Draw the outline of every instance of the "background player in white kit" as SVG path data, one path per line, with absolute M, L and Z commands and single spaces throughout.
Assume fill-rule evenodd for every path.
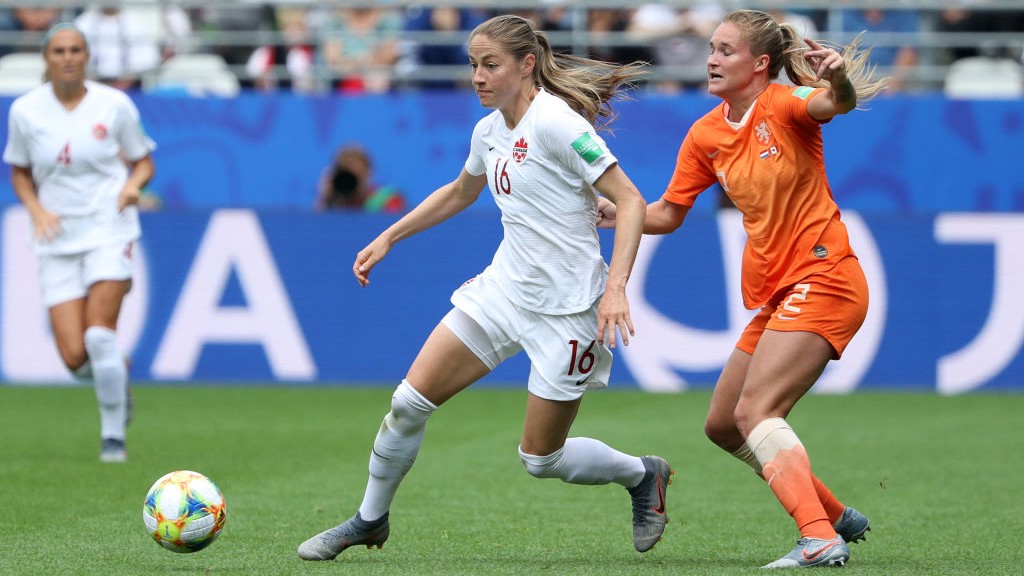
M 457 179 L 439 188 L 357 254 L 352 271 L 364 287 L 371 270 L 397 242 L 442 222 L 474 203 L 486 185 L 502 213 L 504 237 L 489 267 L 452 294 L 453 307 L 429 336 L 397 390 L 372 447 L 366 491 L 356 516 L 301 543 L 297 555 L 306 560 L 330 560 L 351 545 L 381 546 L 389 536 L 389 508 L 401 480 L 412 466 L 421 445 L 427 419 L 437 407 L 487 374 L 501 362 L 524 350 L 531 360 L 525 423 L 518 454 L 530 475 L 577 484 L 617 483 L 629 489 L 633 504 L 634 546 L 642 553 L 655 545 L 666 526 L 665 491 L 673 470 L 660 456 L 631 457 L 589 437 L 567 438 L 585 388 L 607 385 L 616 338 L 627 344 L 633 332 L 625 290 L 639 244 L 646 203 L 595 131 L 595 121 L 615 117 L 608 105 L 620 88 L 638 76 L 639 65 L 621 66 L 552 53 L 546 37 L 520 16 L 498 16 L 479 25 L 470 35 L 469 52 L 474 86 L 484 107 L 497 109 L 475 126 L 469 157 Z M 602 258 L 596 226 L 598 192 L 616 204 L 618 217 L 610 266 Z
M 156 144 L 143 132 L 137 109 L 125 93 L 84 78 L 89 55 L 85 36 L 70 23 L 58 23 L 44 37 L 42 48 L 48 82 L 16 99 L 10 108 L 8 141 L 2 159 L 11 166 L 12 187 L 31 217 L 33 228 L 32 244 L 38 257 L 44 304 L 48 307 L 52 330 L 61 359 L 77 377 L 93 380 L 99 405 L 101 429 L 100 459 L 105 462 L 125 461 L 125 430 L 128 417 L 127 367 L 115 333 L 122 300 L 131 287 L 134 242 L 141 236 L 136 205 L 142 189 L 155 172 L 150 154 Z

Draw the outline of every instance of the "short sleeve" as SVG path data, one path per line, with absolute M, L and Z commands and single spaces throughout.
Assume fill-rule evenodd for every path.
M 469 154 L 464 166 L 467 173 L 474 176 L 478 176 L 484 174 L 486 168 L 484 155 L 481 151 L 482 144 L 480 135 L 483 119 L 476 124 L 472 135 Z
M 118 136 L 119 142 L 126 157 L 132 161 L 139 160 L 152 152 L 156 147 L 155 142 L 146 134 L 137 108 L 131 100 L 125 97 L 119 109 L 120 130 Z
M 692 207 L 698 195 L 717 181 L 713 166 L 708 159 L 707 155 L 701 152 L 693 135 L 695 131 L 691 130 L 684 139 L 678 153 L 675 167 L 670 181 L 663 196 L 665 200 L 673 203 Z
M 590 184 L 596 182 L 617 160 L 605 142 L 585 119 L 574 112 L 558 116 L 557 120 L 539 123 L 543 130 L 543 137 L 553 155 L 564 167 Z
M 775 108 L 777 112 L 782 109 L 788 117 L 786 122 L 807 127 L 812 126 L 818 126 L 829 121 L 820 121 L 812 117 L 808 111 L 808 105 L 811 99 L 820 93 L 824 91 L 824 88 L 817 88 L 806 86 L 797 86 L 788 90 L 788 92 L 781 95 L 785 104 L 784 106 Z
M 23 116 L 16 101 L 11 107 L 8 117 L 8 137 L 5 149 L 3 155 L 3 161 L 9 165 L 21 167 L 28 167 L 31 163 L 25 133 L 23 129 Z

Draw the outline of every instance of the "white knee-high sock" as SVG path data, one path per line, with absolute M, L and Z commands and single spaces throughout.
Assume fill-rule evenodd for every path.
M 376 520 L 388 511 L 399 485 L 406 474 L 412 467 L 422 443 L 427 420 L 437 407 L 415 390 L 407 381 L 403 380 L 392 397 L 391 410 L 384 418 L 374 442 L 369 462 L 369 477 L 359 513 L 364 520 Z
M 519 449 L 519 455 L 528 472 L 533 476 L 540 478 L 558 478 L 567 483 L 586 485 L 606 484 L 612 482 L 628 487 L 636 486 L 645 476 L 645 468 L 640 458 L 620 452 L 598 440 L 585 437 L 567 438 L 563 447 L 551 454 L 542 456 L 528 454 Z
M 116 333 L 108 327 L 92 326 L 86 329 L 84 337 L 100 412 L 101 438 L 125 439 L 125 432 L 127 381 L 127 372 L 122 354 L 119 347 Z

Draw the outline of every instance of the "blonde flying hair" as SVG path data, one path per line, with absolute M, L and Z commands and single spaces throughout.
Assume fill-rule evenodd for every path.
M 613 100 L 629 100 L 621 89 L 634 87 L 636 82 L 644 73 L 642 69 L 646 63 L 640 61 L 624 65 L 600 61 L 568 54 L 554 53 L 545 34 L 537 30 L 529 20 L 515 15 L 503 15 L 494 17 L 478 25 L 469 36 L 470 41 L 477 36 L 486 36 L 501 46 L 518 61 L 522 61 L 528 53 L 535 55 L 534 80 L 536 84 L 565 101 L 571 108 L 589 121 L 597 129 L 610 130 L 609 125 L 617 116 L 610 106 Z
M 755 56 L 765 54 L 769 56 L 769 79 L 776 79 L 783 68 L 791 82 L 797 86 L 829 87 L 830 83 L 825 80 L 816 80 L 816 73 L 802 55 L 807 47 L 798 31 L 792 25 L 779 23 L 776 19 L 767 13 L 755 10 L 737 10 L 726 15 L 722 22 L 731 22 L 741 30 L 742 37 L 750 46 L 751 53 Z M 846 75 L 856 94 L 858 103 L 869 101 L 885 88 L 889 78 L 874 79 L 875 67 L 867 63 L 871 48 L 861 50 L 859 45 L 860 34 L 844 47 L 820 41 L 823 46 L 831 46 L 840 52 L 846 64 Z

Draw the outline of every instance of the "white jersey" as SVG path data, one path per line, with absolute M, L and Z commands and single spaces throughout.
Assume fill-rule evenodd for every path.
M 155 144 L 143 131 L 137 109 L 124 92 L 93 81 L 86 81 L 86 95 L 74 110 L 67 110 L 57 99 L 49 82 L 16 99 L 10 107 L 8 140 L 3 156 L 4 162 L 18 167 L 30 167 L 40 203 L 48 211 L 61 217 L 62 235 L 49 242 L 33 242 L 38 254 L 66 254 L 83 252 L 99 246 L 127 242 L 138 238 L 140 234 L 137 209 L 131 205 L 118 214 L 117 199 L 127 180 L 129 169 L 126 161 L 140 160 L 155 149 Z
M 508 298 L 525 309 L 546 314 L 573 314 L 588 309 L 604 290 L 608 267 L 601 254 L 596 222 L 598 195 L 592 184 L 617 161 L 589 122 L 570 108 L 565 102 L 541 89 L 515 129 L 509 130 L 500 111 L 495 111 L 479 121 L 475 128 L 465 169 L 472 175 L 486 174 L 492 195 L 501 211 L 504 236 L 490 265 L 483 273 L 495 279 Z

